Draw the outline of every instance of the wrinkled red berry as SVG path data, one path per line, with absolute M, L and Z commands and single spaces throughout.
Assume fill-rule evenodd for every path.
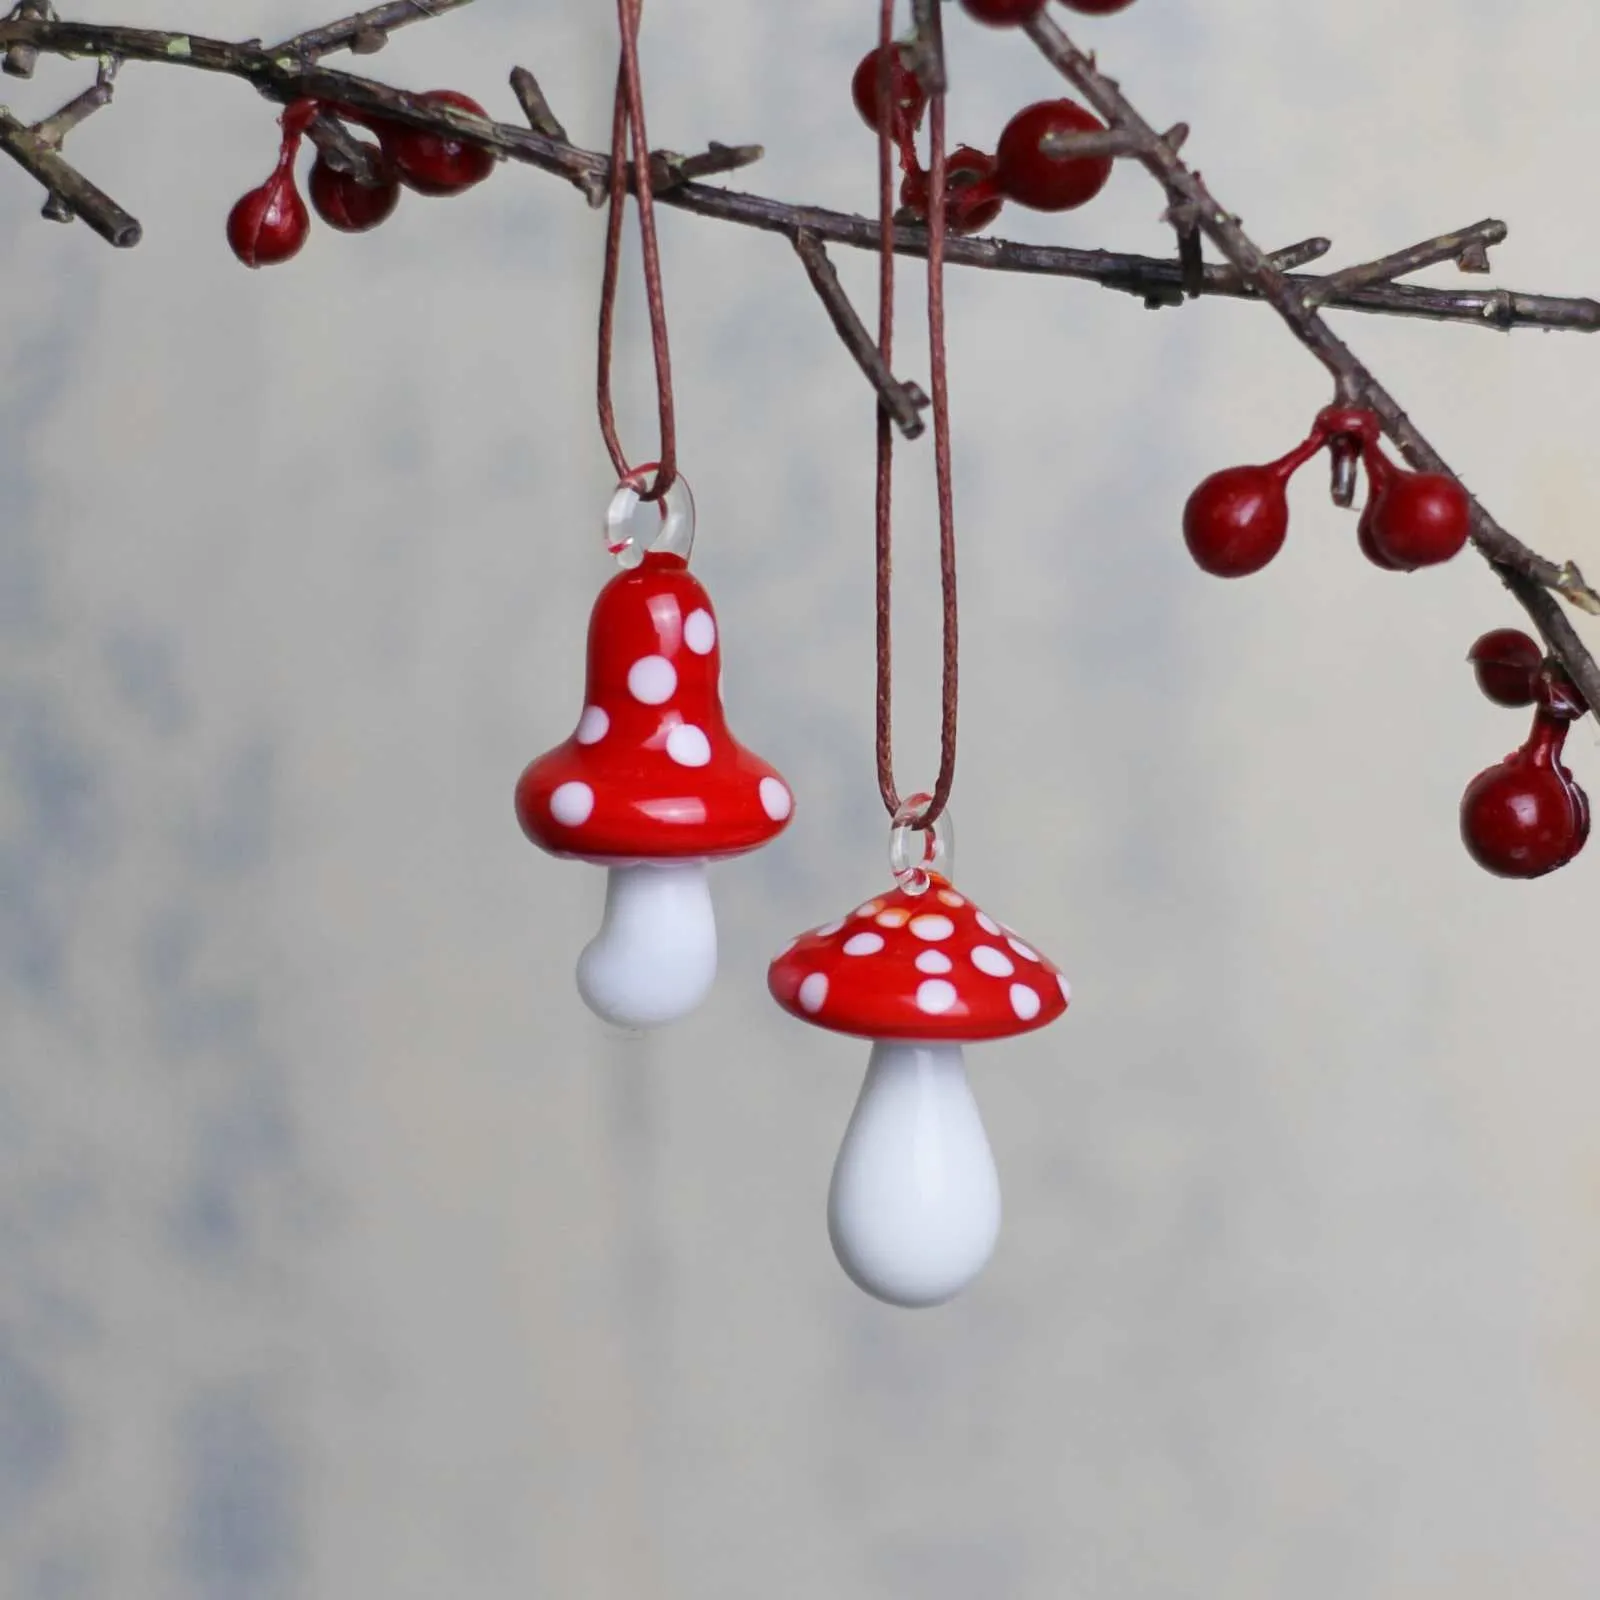
M 435 196 L 456 194 L 484 180 L 494 168 L 495 158 L 490 151 L 474 143 L 372 118 L 372 124 L 401 180 L 418 193 Z M 417 96 L 424 101 L 459 109 L 488 120 L 486 110 L 467 95 L 451 90 L 434 90 Z
M 1467 542 L 1470 524 L 1470 504 L 1464 490 L 1456 481 L 1440 474 L 1410 472 L 1394 466 L 1374 443 L 1364 452 L 1369 478 L 1368 506 L 1362 517 L 1363 548 L 1380 564 L 1395 570 L 1410 570 L 1451 560 Z
M 1469 654 L 1480 690 L 1490 700 L 1502 706 L 1519 707 L 1534 703 L 1538 675 L 1543 662 L 1543 650 L 1531 637 L 1517 629 L 1503 628 L 1484 633 L 1473 645 Z
M 1057 157 L 1046 154 L 1040 142 L 1051 133 L 1106 132 L 1105 125 L 1077 102 L 1065 98 L 1034 103 L 1015 113 L 1002 132 L 996 151 L 996 182 L 1003 195 L 1033 209 L 1052 212 L 1077 208 L 1096 196 L 1109 178 L 1113 164 L 1110 156 Z
M 926 96 L 915 75 L 907 65 L 900 47 L 891 45 L 890 64 L 891 115 L 889 133 L 897 144 L 905 145 L 912 138 L 920 124 L 926 108 Z M 851 90 L 853 103 L 867 126 L 877 132 L 879 127 L 879 51 L 875 48 L 862 58 L 852 77 Z
M 308 185 L 312 206 L 323 220 L 339 231 L 354 233 L 368 231 L 383 222 L 394 210 L 400 198 L 400 183 L 385 163 L 385 177 L 375 185 L 364 184 L 352 174 L 334 170 L 319 154 L 310 171 Z
M 945 217 L 947 228 L 954 233 L 969 234 L 980 231 L 992 223 L 1003 207 L 1004 199 L 996 190 L 993 179 L 995 164 L 993 157 L 973 147 L 963 145 L 950 152 L 946 160 Z M 926 220 L 930 197 L 930 174 L 916 166 L 903 177 L 900 194 L 901 203 L 921 220 Z
M 1031 20 L 1043 10 L 1044 0 L 961 0 L 963 8 L 974 19 L 992 26 L 1016 25 Z
M 1568 724 L 1539 713 L 1527 744 L 1474 778 L 1465 791 L 1460 808 L 1461 835 L 1470 855 L 1487 870 L 1502 877 L 1531 879 L 1555 870 L 1575 857 L 1587 840 L 1589 816 L 1587 796 L 1558 759 Z
M 227 239 L 237 259 L 252 268 L 281 263 L 295 256 L 309 237 L 309 214 L 296 186 L 290 152 L 264 184 L 240 197 L 231 210 L 226 224 Z

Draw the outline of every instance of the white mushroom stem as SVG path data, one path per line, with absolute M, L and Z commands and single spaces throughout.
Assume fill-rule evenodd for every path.
M 610 867 L 602 926 L 583 951 L 577 965 L 577 986 L 588 1007 L 603 1019 L 623 1026 L 643 1027 L 675 1020 L 691 1012 L 706 997 L 716 975 L 717 947 L 714 913 L 704 860 L 638 862 Z
M 829 1235 L 841 1266 L 861 1289 L 887 1303 L 912 1308 L 936 1305 L 953 1297 L 979 1274 L 994 1250 L 1001 1222 L 1001 1197 L 997 1170 L 967 1078 L 960 1044 L 881 1041 L 874 1043 L 865 1080 L 835 1163 L 828 1203 Z

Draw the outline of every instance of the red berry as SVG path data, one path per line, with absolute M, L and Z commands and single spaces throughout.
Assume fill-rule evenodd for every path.
M 1105 15 L 1114 13 L 1126 8 L 1133 0 L 1061 0 L 1068 8 L 1084 14 L 1095 15 Z
M 1381 461 L 1390 469 L 1386 476 L 1380 471 L 1373 482 L 1368 511 L 1362 520 L 1368 523 L 1369 543 L 1385 557 L 1384 564 L 1398 570 L 1409 570 L 1450 560 L 1467 542 L 1471 509 L 1465 492 L 1455 480 L 1439 474 L 1410 472 L 1393 467 L 1374 446 L 1368 453 L 1369 473 L 1374 460 Z
M 963 7 L 969 15 L 979 21 L 992 26 L 1001 26 L 1018 24 L 1031 20 L 1043 10 L 1044 0 L 961 0 Z
M 964 144 L 950 153 L 946 163 L 946 225 L 951 232 L 962 234 L 975 233 L 990 225 L 998 215 L 1004 204 L 993 183 L 994 157 Z M 919 167 L 906 171 L 900 190 L 901 203 L 920 219 L 926 220 L 930 196 L 930 175 Z
M 1469 653 L 1479 688 L 1488 699 L 1502 706 L 1517 707 L 1531 704 L 1535 700 L 1536 682 L 1543 660 L 1543 650 L 1531 637 L 1517 629 L 1505 628 L 1486 632 L 1475 642 Z
M 368 231 L 384 221 L 395 209 L 400 197 L 400 184 L 387 165 L 383 164 L 385 176 L 375 185 L 364 184 L 352 174 L 334 170 L 319 153 L 310 171 L 308 185 L 312 206 L 329 225 L 340 231 L 354 233 Z
M 264 184 L 246 193 L 234 204 L 227 221 L 227 239 L 237 259 L 252 268 L 281 263 L 295 256 L 309 237 L 309 215 L 295 183 L 291 150 Z
M 404 183 L 419 193 L 438 196 L 458 193 L 484 180 L 494 168 L 495 156 L 483 147 L 446 135 L 442 136 L 400 124 L 372 120 L 386 153 Z M 418 95 L 417 99 L 454 108 L 488 119 L 483 107 L 466 95 L 452 90 L 435 90 Z
M 1223 469 L 1204 480 L 1190 495 L 1183 514 L 1184 538 L 1192 557 L 1203 570 L 1218 577 L 1237 577 L 1254 573 L 1269 563 L 1281 549 L 1288 530 L 1288 509 L 1284 480 L 1270 466 L 1250 465 Z
M 1527 745 L 1473 778 L 1462 798 L 1460 814 L 1462 838 L 1471 856 L 1487 870 L 1502 877 L 1535 879 L 1567 863 L 1581 850 L 1588 835 L 1588 798 L 1558 759 L 1567 724 L 1539 714 Z
M 906 64 L 900 48 L 892 44 L 890 51 L 891 124 L 889 130 L 891 138 L 902 145 L 908 142 L 920 125 L 926 106 L 926 97 L 915 75 Z M 855 106 L 867 126 L 877 132 L 879 127 L 879 50 L 873 49 L 860 61 L 852 77 L 851 94 Z
M 996 182 L 1002 194 L 1033 209 L 1052 212 L 1077 208 L 1093 198 L 1108 181 L 1113 165 L 1111 156 L 1055 157 L 1046 154 L 1040 144 L 1048 133 L 1105 132 L 1106 126 L 1076 102 L 1066 98 L 1031 104 L 1014 115 L 1002 133 L 996 150 Z

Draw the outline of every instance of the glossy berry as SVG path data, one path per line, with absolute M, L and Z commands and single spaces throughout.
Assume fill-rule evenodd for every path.
M 1282 548 L 1288 529 L 1287 483 L 1292 474 L 1322 447 L 1322 436 L 1314 432 L 1307 440 L 1274 463 L 1226 468 L 1205 479 L 1189 496 L 1183 515 L 1183 533 L 1190 554 L 1203 571 L 1224 578 L 1245 576 L 1263 569 Z
M 308 237 L 310 224 L 308 212 L 295 184 L 291 151 L 264 184 L 241 197 L 230 211 L 226 229 L 228 241 L 236 257 L 251 269 L 281 263 L 297 255 Z
M 1385 559 L 1379 563 L 1397 570 L 1410 570 L 1451 560 L 1467 542 L 1471 509 L 1465 492 L 1455 480 L 1435 473 L 1415 473 L 1395 468 L 1374 445 L 1367 452 L 1371 488 L 1368 511 L 1363 517 L 1371 546 Z M 1389 470 L 1372 471 L 1378 461 Z
M 1110 156 L 1056 157 L 1044 153 L 1040 142 L 1051 133 L 1106 132 L 1105 125 L 1074 101 L 1065 98 L 1031 104 L 1014 115 L 1001 134 L 996 153 L 996 182 L 1003 195 L 1033 209 L 1055 213 L 1081 206 L 1098 194 L 1110 177 L 1113 162 Z
M 1505 628 L 1486 632 L 1473 645 L 1469 653 L 1479 688 L 1488 699 L 1501 706 L 1518 707 L 1533 704 L 1538 676 L 1543 660 L 1543 651 L 1531 637 L 1517 629 Z
M 1569 862 L 1583 847 L 1589 831 L 1588 798 L 1559 760 L 1567 723 L 1540 713 L 1527 744 L 1500 763 L 1478 774 L 1467 787 L 1461 803 L 1460 820 L 1463 841 L 1476 862 L 1497 876 L 1528 879 L 1542 876 Z
M 375 228 L 394 211 L 400 196 L 400 182 L 386 166 L 384 180 L 374 185 L 363 184 L 354 175 L 334 170 L 319 154 L 310 171 L 308 185 L 311 203 L 319 216 L 332 227 L 342 232 L 359 233 Z
M 1045 0 L 961 0 L 963 8 L 974 19 L 992 26 L 1003 26 L 1019 24 L 1031 20 L 1043 10 Z
M 891 138 L 901 145 L 908 143 L 920 125 L 926 106 L 926 97 L 915 75 L 906 64 L 899 46 L 890 46 L 890 82 L 892 115 L 889 130 Z M 851 90 L 853 103 L 867 126 L 875 131 L 879 129 L 879 51 L 875 49 L 861 59 L 852 77 Z
M 438 196 L 456 194 L 484 180 L 495 166 L 493 153 L 476 144 L 394 123 L 373 121 L 385 151 L 403 183 L 422 194 Z M 467 95 L 451 90 L 435 90 L 417 96 L 421 100 L 458 109 L 488 119 L 485 109 Z
M 946 164 L 946 226 L 952 233 L 973 234 L 989 226 L 999 214 L 1005 202 L 992 181 L 996 162 L 993 157 L 973 147 L 963 145 L 949 153 Z M 930 175 L 918 166 L 905 173 L 900 190 L 901 203 L 920 220 L 926 220 L 930 196 Z
M 1133 0 L 1061 0 L 1070 9 L 1087 15 L 1108 15 L 1121 11 L 1131 4 Z

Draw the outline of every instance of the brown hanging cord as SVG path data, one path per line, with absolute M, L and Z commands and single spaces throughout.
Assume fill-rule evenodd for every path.
M 930 349 L 933 432 L 939 522 L 943 652 L 940 764 L 931 800 L 914 826 L 928 829 L 945 810 L 953 783 L 956 753 L 958 693 L 958 622 L 955 531 L 950 450 L 943 291 L 945 228 L 945 96 L 941 93 L 929 97 L 930 157 L 927 270 L 927 301 Z M 902 805 L 893 776 L 892 659 L 892 562 L 893 430 L 889 413 L 880 403 L 877 414 L 876 541 L 876 751 L 878 786 L 887 810 L 894 815 Z M 878 65 L 879 147 L 879 349 L 887 367 L 892 361 L 894 305 L 894 167 L 887 110 L 894 100 L 891 75 L 894 0 L 882 0 Z M 939 6 L 930 9 L 934 48 L 942 51 Z
M 632 163 L 638 208 L 643 266 L 658 394 L 660 449 L 653 483 L 640 493 L 643 500 L 659 500 L 671 487 L 677 475 L 675 429 L 670 356 L 656 228 L 638 46 L 638 36 L 643 0 L 617 0 L 621 46 L 613 116 L 609 205 L 598 334 L 597 404 L 600 429 L 619 480 L 634 471 L 622 448 L 617 429 L 611 390 L 612 347 L 628 180 L 627 143 L 631 127 Z

